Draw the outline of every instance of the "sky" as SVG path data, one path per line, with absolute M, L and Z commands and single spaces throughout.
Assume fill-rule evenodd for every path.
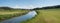
M 50 6 L 56 5 L 60 5 L 60 0 L 0 0 L 0 8 L 2 6 L 6 6 L 14 8 L 19 8 L 28 9 L 32 9 L 37 7 L 41 7 Z

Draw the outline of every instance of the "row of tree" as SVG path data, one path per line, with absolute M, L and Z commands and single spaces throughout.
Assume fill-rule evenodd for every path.
M 35 8 L 32 10 L 36 10 L 47 9 L 51 9 L 60 8 L 60 5 L 55 5 L 57 6 L 50 6 L 39 8 Z
M 19 9 L 21 8 L 17 9 L 19 8 L 14 9 L 16 8 L 6 7 L 0 7 L 0 11 L 1 9 L 6 10 L 31 10 L 29 9 Z
M 14 8 L 6 7 L 0 7 L 0 9 L 9 10 L 13 9 Z

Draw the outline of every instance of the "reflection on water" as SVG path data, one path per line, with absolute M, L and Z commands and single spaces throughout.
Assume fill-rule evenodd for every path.
M 24 20 L 31 19 L 33 17 L 35 17 L 36 13 L 35 11 L 32 11 L 27 14 L 22 16 L 17 17 L 7 20 L 6 20 L 0 23 L 20 23 L 22 21 L 26 21 Z

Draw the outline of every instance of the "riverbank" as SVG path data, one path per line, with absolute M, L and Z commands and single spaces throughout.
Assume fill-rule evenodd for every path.
M 26 20 L 28 21 L 24 21 L 21 23 L 60 23 L 60 9 L 48 9 L 46 10 L 36 10 L 37 14 L 37 16 L 32 19 Z
M 24 10 L 8 10 L 4 11 L 6 10 L 1 10 L 0 13 L 0 21 L 3 21 L 14 17 L 21 16 L 28 13 L 30 11 Z

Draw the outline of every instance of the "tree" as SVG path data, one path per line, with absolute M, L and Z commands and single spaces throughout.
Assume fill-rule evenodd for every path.
M 13 9 L 12 8 L 8 7 L 0 7 L 0 9 L 9 10 Z

